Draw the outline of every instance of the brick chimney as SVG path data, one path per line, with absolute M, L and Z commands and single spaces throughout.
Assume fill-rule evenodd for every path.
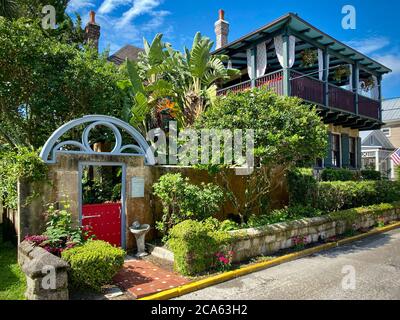
M 229 24 L 225 19 L 225 14 L 224 10 L 220 9 L 219 12 L 219 20 L 215 23 L 216 43 L 216 49 L 218 49 L 228 44 Z
M 86 26 L 85 29 L 85 43 L 89 44 L 98 50 L 99 41 L 100 35 L 100 26 L 96 23 L 95 18 L 95 13 L 94 11 L 90 11 L 89 15 L 90 17 L 89 21 Z

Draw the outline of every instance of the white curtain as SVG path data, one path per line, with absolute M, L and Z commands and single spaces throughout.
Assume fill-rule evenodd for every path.
M 353 91 L 353 65 L 351 64 L 349 64 L 349 68 L 350 72 L 349 81 L 348 89 L 349 91 Z M 358 91 L 358 88 L 357 89 Z
M 324 54 L 322 50 L 320 49 L 318 49 L 318 58 L 319 74 L 319 80 L 323 81 L 323 69 L 324 63 L 323 58 L 324 60 Z
M 283 56 L 283 35 L 282 37 L 281 35 L 274 38 L 274 42 L 276 53 L 277 56 L 281 66 L 285 68 Z M 293 36 L 289 36 L 289 65 L 286 67 L 290 68 L 293 67 L 295 60 L 295 54 L 296 38 Z
M 261 42 L 257 47 L 257 77 L 260 77 L 264 75 L 267 67 L 267 53 L 266 42 Z
M 379 86 L 378 81 L 376 76 L 372 76 L 374 82 L 374 86 L 371 90 L 371 98 L 377 100 L 379 100 Z
M 247 68 L 248 74 L 250 79 L 253 79 L 253 75 L 254 77 L 252 70 L 253 72 L 252 68 L 251 63 L 252 54 L 251 49 L 247 49 Z

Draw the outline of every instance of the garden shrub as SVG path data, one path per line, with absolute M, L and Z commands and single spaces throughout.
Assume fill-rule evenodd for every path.
M 174 269 L 178 272 L 184 275 L 191 276 L 195 275 L 216 267 L 216 254 L 225 246 L 229 243 L 231 238 L 228 232 L 219 230 L 219 225 L 215 221 L 207 220 L 202 222 L 193 220 L 185 220 L 172 228 L 169 233 L 168 245 L 174 253 Z
M 380 172 L 379 171 L 371 170 L 362 170 L 361 172 L 361 176 L 363 180 L 370 180 L 377 181 L 382 179 L 382 176 Z
M 346 182 L 337 181 L 333 182 L 322 182 L 318 184 L 318 195 L 316 204 L 316 208 L 320 209 L 326 212 L 330 212 L 359 207 L 382 203 L 390 203 L 400 200 L 400 185 L 398 182 L 388 181 L 348 181 Z
M 301 205 L 308 206 L 314 202 L 315 195 L 317 190 L 317 181 L 313 175 L 313 170 L 309 168 L 296 168 L 289 171 L 288 176 L 289 201 L 290 205 Z
M 399 202 L 394 202 L 392 203 L 386 203 L 378 204 L 356 208 L 349 209 L 330 213 L 329 216 L 332 220 L 343 220 L 349 223 L 353 223 L 359 216 L 367 214 L 371 215 L 380 216 L 384 212 L 399 207 Z
M 247 221 L 246 227 L 250 228 L 254 228 L 261 227 L 267 225 L 289 221 L 305 218 L 309 218 L 314 217 L 321 216 L 323 212 L 320 210 L 312 207 L 294 206 L 295 207 L 290 207 L 282 209 L 275 210 L 270 213 L 261 215 L 254 215 L 250 217 L 248 223 Z
M 220 228 L 223 231 L 231 231 L 240 229 L 240 225 L 236 222 L 231 220 L 226 220 L 221 223 Z
M 324 181 L 348 181 L 357 180 L 358 174 L 358 172 L 347 169 L 335 169 L 327 168 L 322 171 L 321 176 L 321 180 Z
M 71 268 L 69 274 L 72 287 L 79 289 L 92 289 L 100 292 L 102 286 L 106 285 L 111 283 L 114 276 L 120 269 L 124 262 L 125 252 L 121 248 L 117 248 L 103 241 L 97 241 L 91 240 L 81 246 L 66 250 L 62 254 L 62 258 L 68 262 Z
M 204 220 L 218 212 L 221 204 L 224 198 L 224 193 L 220 187 L 212 183 L 206 184 L 202 183 L 201 186 L 194 185 L 190 183 L 188 178 L 184 178 L 179 174 L 167 174 L 162 176 L 157 183 L 153 185 L 155 195 L 159 197 L 163 206 L 163 215 L 161 221 L 156 222 L 156 227 L 165 237 L 172 227 L 186 219 Z

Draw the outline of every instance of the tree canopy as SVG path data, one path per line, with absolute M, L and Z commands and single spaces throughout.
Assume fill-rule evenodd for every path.
M 117 81 L 122 80 L 121 75 L 115 65 L 108 63 L 105 56 L 99 56 L 96 51 L 89 48 L 83 50 L 59 41 L 55 38 L 46 36 L 38 25 L 27 19 L 9 20 L 0 17 L 0 94 L 0 139 L 14 147 L 20 145 L 38 148 L 42 146 L 52 132 L 67 121 L 88 114 L 102 114 L 120 117 L 122 106 L 123 96 L 117 85 Z

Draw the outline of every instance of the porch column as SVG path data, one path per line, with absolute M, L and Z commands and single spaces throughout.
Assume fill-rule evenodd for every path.
M 376 162 L 375 167 L 376 171 L 380 172 L 379 157 L 379 150 L 376 150 L 375 153 L 375 160 Z
M 359 64 L 357 61 L 353 66 L 352 80 L 351 78 L 352 83 L 353 91 L 355 95 L 354 96 L 355 110 L 355 114 L 359 115 L 359 95 L 358 91 L 359 87 Z
M 288 96 L 290 96 L 290 69 L 288 68 L 289 64 L 289 36 L 287 32 L 283 35 L 283 87 L 283 95 Z
M 323 67 L 324 71 L 323 71 L 324 91 L 324 104 L 327 108 L 329 105 L 329 60 L 329 55 L 326 47 L 323 51 Z
M 256 58 L 257 51 L 256 47 L 253 47 L 251 50 L 251 63 L 252 77 L 251 82 L 251 86 L 253 89 L 256 85 L 257 69 L 257 56 Z
M 382 121 L 382 85 L 381 87 L 382 81 L 382 75 L 381 75 L 377 76 L 378 91 L 379 107 L 379 120 Z

